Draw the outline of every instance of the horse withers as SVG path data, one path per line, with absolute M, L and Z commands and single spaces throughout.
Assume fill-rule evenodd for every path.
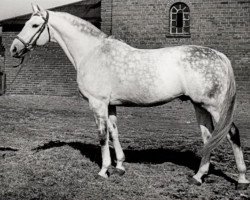
M 44 45 L 50 41 L 58 43 L 74 66 L 77 72 L 77 81 L 80 92 L 88 101 L 90 107 L 94 114 L 99 134 L 102 158 L 102 165 L 99 176 L 107 178 L 107 171 L 111 164 L 109 145 L 109 138 L 112 138 L 117 161 L 116 172 L 123 175 L 125 171 L 123 164 L 125 157 L 118 138 L 116 106 L 153 106 L 166 103 L 176 98 L 184 96 L 188 97 L 194 105 L 198 123 L 200 127 L 204 144 L 203 154 L 198 172 L 193 177 L 193 181 L 197 184 L 201 184 L 203 175 L 207 173 L 209 168 L 211 151 L 215 148 L 226 138 L 231 143 L 234 153 L 239 174 L 238 183 L 238 189 L 245 189 L 250 183 L 245 177 L 246 168 L 240 144 L 239 132 L 233 121 L 233 116 L 235 109 L 236 88 L 234 74 L 229 60 L 224 54 L 212 49 L 195 45 L 170 47 L 148 50 L 135 48 L 128 45 L 107 35 L 86 21 L 66 13 L 45 10 L 37 5 L 33 5 L 33 14 L 24 27 L 13 42 L 10 50 L 13 57 L 21 58 L 36 46 Z

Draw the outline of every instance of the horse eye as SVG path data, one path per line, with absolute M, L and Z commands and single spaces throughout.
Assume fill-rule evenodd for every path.
M 33 23 L 32 28 L 36 28 L 40 25 L 37 24 L 34 24 Z

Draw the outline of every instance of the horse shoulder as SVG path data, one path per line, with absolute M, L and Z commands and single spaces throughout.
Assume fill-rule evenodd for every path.
M 92 52 L 92 53 L 87 60 L 82 61 L 77 70 L 77 80 L 78 86 L 82 94 L 83 93 L 89 100 L 89 98 L 102 99 L 106 100 L 110 97 L 111 90 L 110 77 L 109 79 L 110 74 L 106 64 L 101 55 L 97 52 Z

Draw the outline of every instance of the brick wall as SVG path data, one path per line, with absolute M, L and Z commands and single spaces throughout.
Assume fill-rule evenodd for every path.
M 211 47 L 225 53 L 231 60 L 235 71 L 238 91 L 242 95 L 250 95 L 250 7 L 250 0 L 209 0 L 205 1 L 201 0 L 149 0 L 144 1 L 138 0 L 130 0 L 126 1 L 118 0 L 102 0 L 102 30 L 108 34 L 111 33 L 118 38 L 123 40 L 133 46 L 141 48 L 155 48 L 174 45 L 193 44 Z M 169 33 L 169 9 L 175 2 L 184 2 L 189 6 L 191 19 L 191 36 L 183 38 L 172 37 Z
M 7 94 L 28 94 L 51 95 L 58 95 L 69 96 L 77 94 L 76 75 L 75 69 L 59 46 L 55 43 L 51 43 L 49 44 L 38 48 L 27 55 L 27 59 L 24 64 L 23 68 L 21 72 L 15 81 L 10 88 L 7 88 Z M 10 82 L 12 81 L 18 69 L 18 68 L 13 69 L 12 66 L 19 63 L 20 61 L 10 56 L 9 49 L 12 42 L 17 33 L 13 32 L 3 32 L 3 43 L 6 49 L 5 56 L 6 56 L 5 67 L 5 71 L 7 75 L 7 87 L 9 87 Z

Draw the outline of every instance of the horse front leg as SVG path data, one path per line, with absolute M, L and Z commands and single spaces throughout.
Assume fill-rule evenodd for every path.
M 110 132 L 113 143 L 113 144 L 115 151 L 117 164 L 116 162 L 116 168 L 115 173 L 120 174 L 118 175 L 122 175 L 125 173 L 125 169 L 123 165 L 124 159 L 125 161 L 125 156 L 120 143 L 119 140 L 117 124 L 116 107 L 114 106 L 109 106 L 108 110 L 109 114 L 109 118 L 108 127 L 109 132 Z
M 107 129 L 108 125 L 108 106 L 103 102 L 95 99 L 91 99 L 90 101 L 89 99 L 90 108 L 93 110 L 95 119 L 98 129 L 100 143 L 101 147 L 102 161 L 102 166 L 100 172 L 99 171 L 98 175 L 105 178 L 108 178 L 107 171 L 109 167 L 111 164 L 111 160 L 109 146 L 109 133 Z

